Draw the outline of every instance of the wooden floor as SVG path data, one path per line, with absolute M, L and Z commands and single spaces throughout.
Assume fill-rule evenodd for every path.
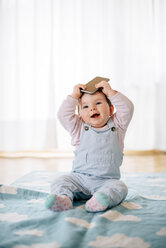
M 13 158 L 0 158 L 0 184 L 10 184 L 20 177 L 32 171 L 38 170 L 55 171 L 70 171 L 72 166 L 72 162 L 73 158 Z M 144 156 L 138 155 L 139 156 L 131 155 L 125 155 L 124 158 L 123 164 L 121 167 L 121 172 L 166 172 L 166 154 L 157 154 L 155 155 L 142 155 Z

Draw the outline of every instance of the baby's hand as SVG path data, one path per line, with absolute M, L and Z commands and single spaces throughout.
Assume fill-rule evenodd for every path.
M 108 97 L 110 97 L 116 94 L 118 92 L 114 90 L 113 90 L 110 85 L 107 81 L 101 81 L 101 82 L 95 85 L 95 86 L 97 89 L 102 88 L 102 92 Z
M 86 86 L 87 85 L 82 84 L 78 84 L 74 86 L 73 91 L 73 92 L 70 96 L 76 99 L 79 99 L 80 98 L 82 94 L 80 90 L 81 88 L 85 90 Z

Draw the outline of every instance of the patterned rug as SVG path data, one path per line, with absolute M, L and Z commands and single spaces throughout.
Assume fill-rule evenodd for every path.
M 122 179 L 127 185 L 129 189 L 128 195 L 124 202 L 117 206 L 104 212 L 96 213 L 89 213 L 84 210 L 84 201 L 75 202 L 72 210 L 61 212 L 52 212 L 44 207 L 45 198 L 49 191 L 50 182 L 62 173 L 49 172 L 43 171 L 34 171 L 18 180 L 10 186 L 4 185 L 0 185 L 0 248 L 51 248 L 64 247 L 77 248 L 96 247 L 107 248 L 111 247 L 140 248 L 162 248 L 166 247 L 166 173 L 128 173 L 122 174 Z

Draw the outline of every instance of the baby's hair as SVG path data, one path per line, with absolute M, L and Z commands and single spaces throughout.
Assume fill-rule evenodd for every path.
M 96 91 L 99 92 L 103 93 L 103 94 L 105 97 L 107 102 L 110 107 L 112 106 L 112 104 L 110 100 L 108 98 L 102 91 L 102 89 L 100 88 Z M 80 104 L 80 101 L 82 97 L 84 94 L 88 94 L 89 93 L 82 92 L 82 94 L 80 98 L 79 97 L 79 102 Z M 77 106 L 78 113 L 78 115 L 80 111 L 79 110 L 79 104 Z
M 111 102 L 106 95 L 102 92 L 102 88 L 99 88 L 97 92 L 99 92 L 103 93 L 106 99 L 106 100 L 110 107 L 112 106 L 112 103 Z

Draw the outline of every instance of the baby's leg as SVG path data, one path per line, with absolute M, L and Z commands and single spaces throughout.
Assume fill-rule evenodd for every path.
M 67 210 L 72 208 L 73 194 L 73 193 L 78 192 L 82 192 L 86 193 L 86 192 L 81 184 L 81 183 L 78 176 L 74 176 L 76 175 L 74 173 L 70 173 L 72 174 L 64 175 L 56 179 L 51 185 L 51 195 L 48 196 L 45 203 L 46 207 L 54 211 L 60 211 Z
M 87 211 L 92 212 L 104 211 L 105 210 L 108 208 L 111 208 L 117 205 L 124 200 L 127 195 L 128 191 L 127 187 L 123 182 L 119 180 L 112 179 L 110 180 L 106 180 L 105 182 L 97 191 L 89 201 L 87 201 L 86 206 L 85 205 Z

